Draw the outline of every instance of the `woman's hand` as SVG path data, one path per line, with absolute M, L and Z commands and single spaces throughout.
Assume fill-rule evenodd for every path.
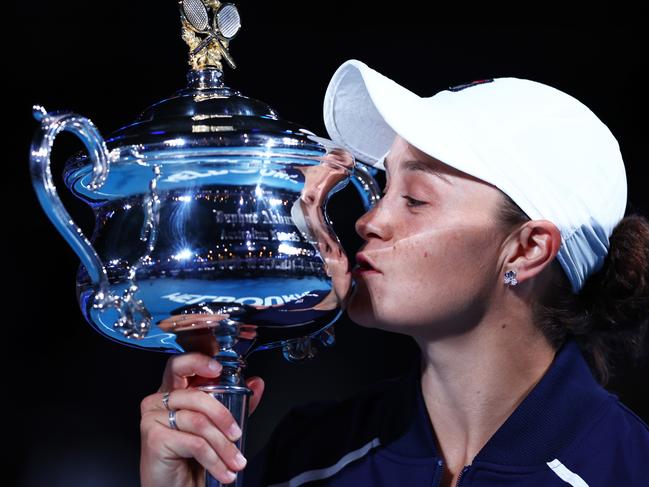
M 236 457 L 239 452 L 234 443 L 242 435 L 231 430 L 236 423 L 232 415 L 223 404 L 205 392 L 192 387 L 191 377 L 196 376 L 208 378 L 219 377 L 222 366 L 209 356 L 198 352 L 191 352 L 170 357 L 166 365 L 161 386 L 157 393 L 145 397 L 141 403 L 141 442 L 140 479 L 142 487 L 191 487 L 204 485 L 205 469 L 215 478 L 224 483 L 231 483 L 235 478 L 227 475 L 242 469 L 246 465 L 237 463 Z M 264 381 L 259 377 L 246 378 L 246 384 L 254 393 L 249 399 L 249 415 L 253 412 L 259 403 L 264 390 Z M 170 392 L 168 403 L 170 409 L 177 410 L 176 417 L 177 431 L 169 426 L 169 412 L 162 401 L 164 392 Z

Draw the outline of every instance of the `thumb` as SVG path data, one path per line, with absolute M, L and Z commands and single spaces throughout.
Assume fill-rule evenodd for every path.
M 254 412 L 260 402 L 264 392 L 265 387 L 265 383 L 263 379 L 259 376 L 255 376 L 246 379 L 246 384 L 253 392 L 250 398 L 249 407 L 249 416 Z

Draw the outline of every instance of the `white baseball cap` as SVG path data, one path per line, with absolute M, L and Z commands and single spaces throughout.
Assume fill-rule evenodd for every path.
M 573 97 L 553 87 L 530 80 L 508 77 L 480 80 L 443 90 L 430 97 L 420 97 L 358 60 L 352 59 L 345 62 L 336 70 L 327 88 L 324 101 L 324 122 L 330 138 L 350 151 L 357 160 L 381 169 L 396 133 L 423 152 L 461 171 L 494 185 L 507 195 L 532 219 L 545 219 L 554 223 L 561 233 L 561 245 L 557 257 L 570 281 L 575 295 L 581 290 L 587 277 L 601 268 L 608 252 L 610 235 L 625 213 L 627 198 L 626 173 L 618 142 L 606 125 L 585 105 Z

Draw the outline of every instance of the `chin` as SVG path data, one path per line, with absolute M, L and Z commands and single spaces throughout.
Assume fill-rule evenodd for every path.
M 357 297 L 355 300 L 351 299 L 346 310 L 347 315 L 351 321 L 362 327 L 367 328 L 379 329 L 387 331 L 394 331 L 394 321 L 381 319 L 381 317 L 376 315 L 376 311 L 372 304 L 369 300 L 361 299 Z
M 360 309 L 360 306 L 354 304 L 353 301 L 350 301 L 346 309 L 347 316 L 351 319 L 350 320 L 364 327 L 367 322 L 367 316 L 368 314 L 366 310 Z
M 383 310 L 376 310 L 371 300 L 367 299 L 367 295 L 361 293 L 358 295 L 352 295 L 347 306 L 346 311 L 347 315 L 351 321 L 362 327 L 376 329 L 388 332 L 409 335 L 418 333 L 419 327 L 403 321 L 404 316 L 400 315 L 394 316 L 394 313 L 385 314 Z
M 357 287 L 350 297 L 346 310 L 348 317 L 357 324 L 364 327 L 374 327 L 376 320 L 371 301 L 367 297 L 366 293 L 359 293 Z

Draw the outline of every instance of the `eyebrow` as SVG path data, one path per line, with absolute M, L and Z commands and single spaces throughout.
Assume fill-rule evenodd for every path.
M 403 164 L 404 170 L 417 171 L 421 171 L 425 173 L 431 174 L 440 178 L 448 184 L 452 184 L 449 179 L 433 167 L 432 163 L 427 161 L 415 160 L 406 160 Z M 383 162 L 387 174 L 388 170 L 388 158 L 386 157 Z

